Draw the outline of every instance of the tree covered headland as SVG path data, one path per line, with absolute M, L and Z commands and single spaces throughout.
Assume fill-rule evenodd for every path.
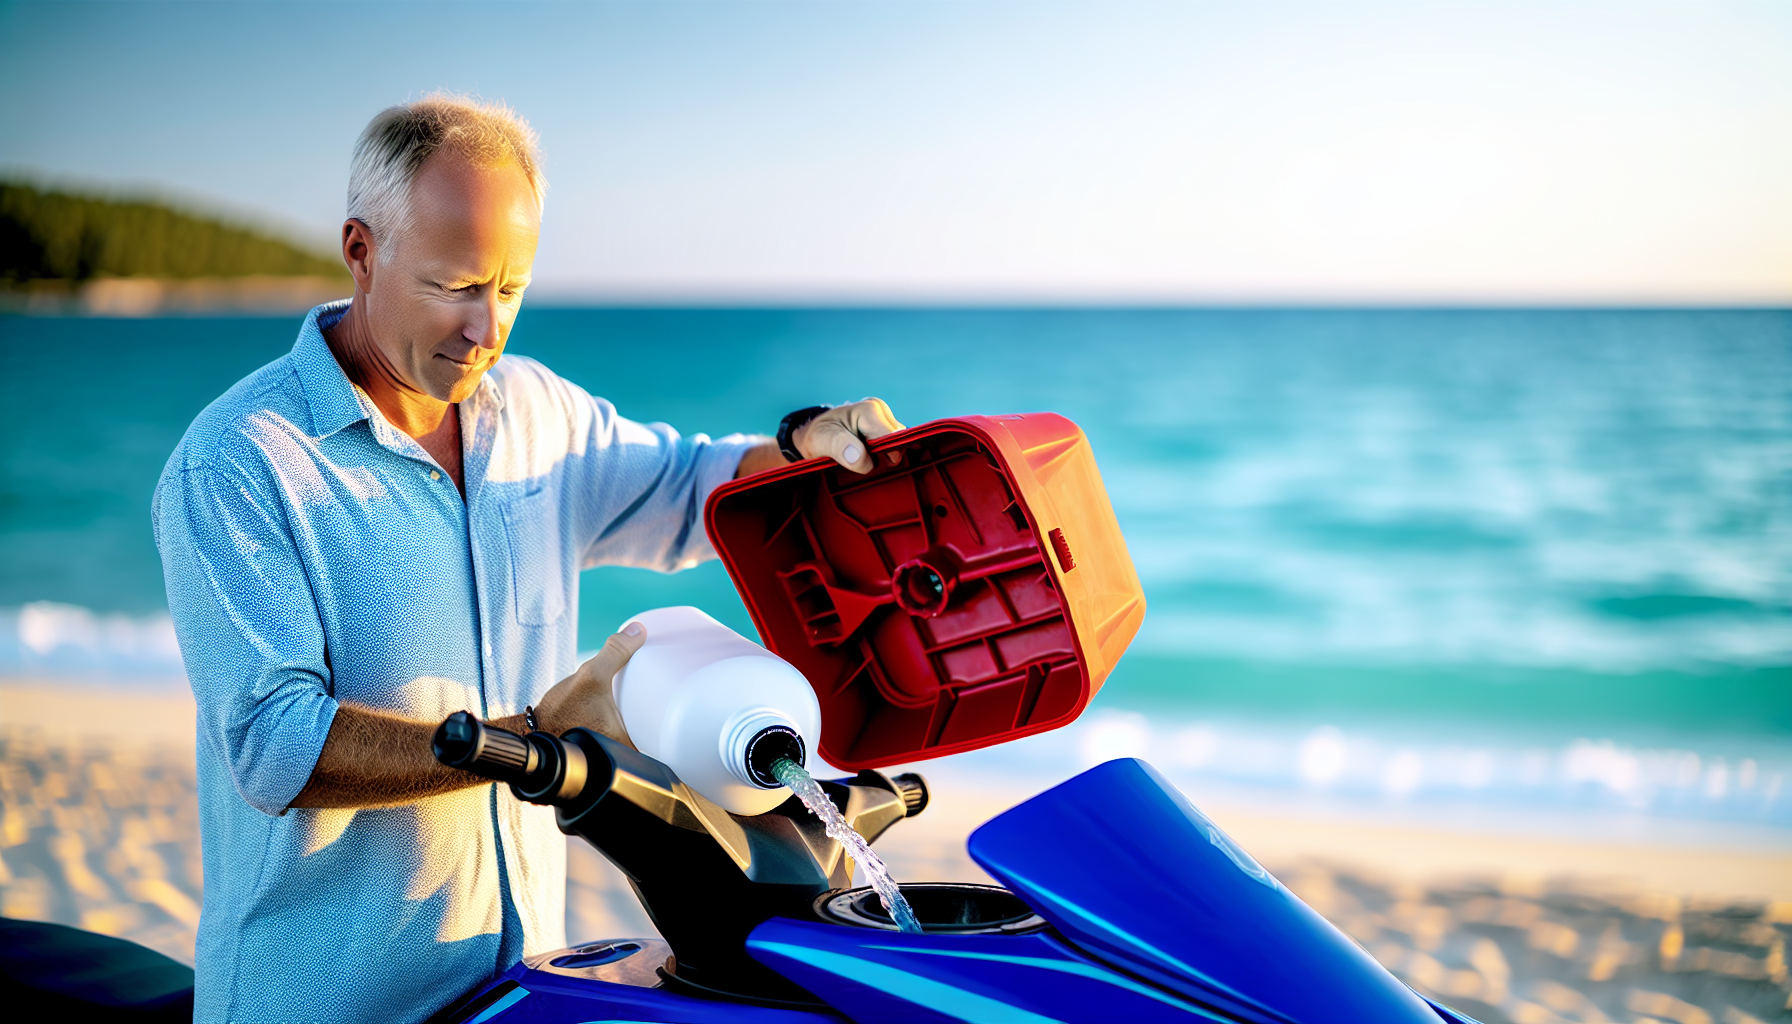
M 170 279 L 256 275 L 347 277 L 341 261 L 324 257 L 258 231 L 186 213 L 152 202 L 118 201 L 0 181 L 0 284 L 17 284 L 34 280 L 56 280 L 77 283 L 98 277 L 140 277 Z

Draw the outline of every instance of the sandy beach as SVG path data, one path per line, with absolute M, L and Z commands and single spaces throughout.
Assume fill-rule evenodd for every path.
M 1792 856 L 1772 850 L 1486 834 L 1286 815 L 1244 805 L 1202 803 L 1205 810 L 1289 886 L 1409 983 L 1485 1021 L 1664 1021 L 1699 1024 L 1792 1020 L 1785 947 L 1792 930 Z M 190 962 L 202 883 L 193 774 L 191 700 L 166 691 L 128 692 L 14 681 L 0 686 L 0 798 L 0 898 L 6 916 L 57 921 L 130 938 Z M 1031 794 L 1013 784 L 967 782 L 960 773 L 941 770 L 928 812 L 891 830 L 878 847 L 899 879 L 988 881 L 964 852 L 964 838 L 976 825 Z M 568 932 L 572 940 L 651 933 L 651 927 L 619 874 L 588 846 L 574 842 L 569 867 Z

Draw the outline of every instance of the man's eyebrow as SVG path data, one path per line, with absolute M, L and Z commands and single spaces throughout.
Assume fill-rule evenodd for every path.
M 439 283 L 448 286 L 466 286 L 490 282 L 494 278 L 473 271 L 457 270 L 447 270 L 435 276 Z
M 532 283 L 532 273 L 519 276 L 497 275 L 488 276 L 472 270 L 445 268 L 438 272 L 425 275 L 429 281 L 444 287 L 454 288 L 482 284 L 495 284 L 500 287 L 526 287 Z

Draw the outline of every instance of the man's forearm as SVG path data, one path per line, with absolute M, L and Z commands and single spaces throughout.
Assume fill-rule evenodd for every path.
M 740 461 L 735 475 L 736 479 L 769 469 L 780 467 L 788 464 L 776 442 L 769 440 L 747 450 Z
M 338 708 L 323 749 L 309 781 L 291 806 L 317 808 L 353 808 L 401 805 L 427 797 L 483 784 L 490 780 L 441 765 L 434 758 L 431 746 L 436 725 L 413 721 L 344 702 Z M 491 724 L 517 732 L 527 731 L 520 716 L 494 720 Z
M 433 756 L 432 743 L 437 723 L 424 723 L 348 703 L 340 702 L 322 751 L 307 783 L 291 807 L 350 808 L 402 805 L 435 795 L 484 784 L 490 780 L 441 765 Z M 638 622 L 608 638 L 596 654 L 545 694 L 536 705 L 537 724 L 544 731 L 557 736 L 574 727 L 587 727 L 626 744 L 630 742 L 610 692 L 614 675 L 646 639 Z M 491 720 L 486 724 L 521 734 L 530 731 L 521 714 Z

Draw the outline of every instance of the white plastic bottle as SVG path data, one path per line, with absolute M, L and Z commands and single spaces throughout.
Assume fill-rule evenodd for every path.
M 628 734 L 639 750 L 672 768 L 682 781 L 728 811 L 744 815 L 763 814 L 788 799 L 791 792 L 769 775 L 770 762 L 783 755 L 806 765 L 820 728 L 819 704 L 809 683 L 793 666 L 694 607 L 680 606 L 645 611 L 627 620 L 644 625 L 648 639 L 613 680 L 614 695 Z

